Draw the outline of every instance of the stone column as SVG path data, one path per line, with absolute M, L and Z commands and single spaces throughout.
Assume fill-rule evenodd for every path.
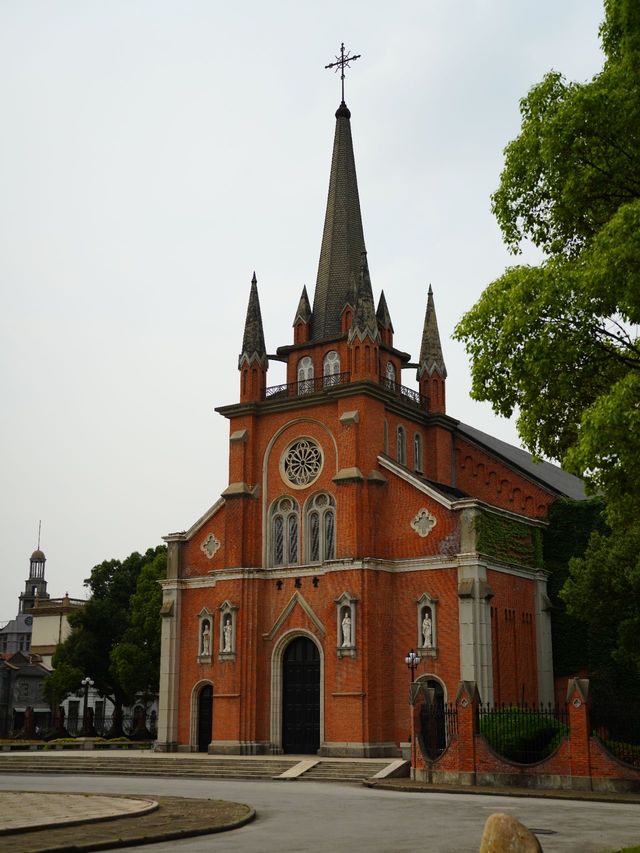
M 158 721 L 158 734 L 155 746 L 155 751 L 176 751 L 178 747 L 178 721 L 180 637 L 181 588 L 179 579 L 180 541 L 168 540 L 168 557 L 167 580 L 163 581 L 163 602 L 161 608 L 161 650 Z
M 569 732 L 571 787 L 575 789 L 591 790 L 591 777 L 590 744 L 589 739 L 590 729 L 588 708 L 589 680 L 574 678 L 569 680 L 567 690 L 567 703 L 569 719 Z
M 555 699 L 554 692 L 553 660 L 552 655 L 551 610 L 551 603 L 547 594 L 547 585 L 548 573 L 540 570 L 536 572 L 535 605 L 536 648 L 538 681 L 538 698 L 541 703 L 548 704 L 553 704 Z

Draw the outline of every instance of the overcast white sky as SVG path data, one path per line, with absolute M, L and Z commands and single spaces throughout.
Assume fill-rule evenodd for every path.
M 468 398 L 469 372 L 465 351 L 448 337 L 460 316 L 513 259 L 506 253 L 490 210 L 490 193 L 497 187 L 504 145 L 519 132 L 518 101 L 551 67 L 584 81 L 602 66 L 597 31 L 602 15 L 602 0 L 324 0 L 320 2 L 177 0 L 0 0 L 0 392 L 1 396 L 0 621 L 14 617 L 41 519 L 50 595 L 84 597 L 83 580 L 97 562 L 159 544 L 165 533 L 189 527 L 217 498 L 227 483 L 227 422 L 212 410 L 238 398 L 237 362 L 252 271 L 258 278 L 268 351 L 292 341 L 291 323 L 302 285 L 314 288 L 340 80 L 323 66 L 334 59 L 341 41 L 361 57 L 346 77 L 363 217 L 375 297 L 384 287 L 399 347 L 417 357 L 428 284 L 432 283 L 448 370 L 448 413 L 508 441 L 517 441 L 515 427 Z M 270 368 L 269 385 L 283 381 L 281 366 Z

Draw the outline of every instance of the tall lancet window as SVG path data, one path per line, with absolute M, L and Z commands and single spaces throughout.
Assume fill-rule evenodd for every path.
M 314 389 L 314 371 L 312 359 L 308 356 L 304 356 L 298 363 L 297 371 L 298 387 L 298 394 L 312 393 Z
M 285 496 L 276 501 L 271 510 L 271 559 L 274 566 L 297 563 L 299 559 L 299 515 L 298 504 L 291 497 Z
M 338 352 L 333 350 L 326 353 L 323 362 L 323 383 L 325 387 L 337 384 L 340 371 L 340 360 Z
M 414 435 L 414 469 L 419 472 L 423 471 L 422 441 L 421 436 L 417 431 Z
M 335 559 L 336 547 L 335 522 L 335 500 L 330 494 L 320 493 L 309 498 L 306 505 L 306 562 L 321 562 L 328 560 Z
M 406 434 L 403 426 L 399 425 L 397 428 L 397 448 L 396 457 L 398 462 L 404 466 L 406 463 Z

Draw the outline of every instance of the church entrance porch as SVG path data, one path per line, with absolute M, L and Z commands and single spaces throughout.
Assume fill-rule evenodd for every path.
M 304 754 L 316 754 L 320 744 L 320 658 L 318 649 L 314 642 L 306 637 L 297 637 L 286 647 L 282 664 L 282 748 L 285 753 Z
M 211 685 L 206 685 L 199 691 L 197 706 L 197 746 L 198 752 L 207 752 L 212 738 L 213 689 Z

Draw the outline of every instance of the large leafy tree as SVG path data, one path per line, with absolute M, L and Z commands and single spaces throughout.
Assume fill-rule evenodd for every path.
M 158 690 L 159 672 L 160 620 L 161 590 L 157 581 L 166 575 L 166 546 L 159 546 L 141 555 L 136 551 L 124 560 L 109 560 L 95 566 L 85 584 L 92 594 L 83 608 L 70 615 L 71 634 L 57 650 L 53 660 L 55 671 L 47 680 L 46 690 L 50 698 L 56 701 L 79 688 L 83 676 L 91 676 L 99 693 L 113 700 L 118 718 L 123 705 L 132 703 L 138 693 L 153 694 Z
M 508 416 L 518 411 L 518 429 L 524 443 L 533 453 L 558 459 L 606 498 L 605 515 L 613 533 L 594 536 L 583 558 L 571 562 L 571 577 L 563 592 L 570 611 L 605 631 L 615 626 L 616 601 L 636 609 L 617 627 L 618 654 L 640 665 L 640 651 L 631 641 L 638 614 L 637 560 L 638 520 L 640 516 L 640 268 L 640 4 L 635 0 L 605 0 L 605 19 L 600 31 L 605 58 L 603 70 L 587 83 L 572 83 L 551 71 L 521 102 L 521 134 L 507 146 L 499 188 L 493 196 L 493 209 L 507 244 L 515 255 L 528 240 L 544 253 L 538 266 L 516 265 L 491 284 L 458 325 L 455 336 L 464 342 L 472 360 L 472 395 L 490 402 L 497 413 Z M 609 595 L 607 607 L 593 607 L 595 589 L 598 596 Z M 602 562 L 615 544 L 615 559 Z

